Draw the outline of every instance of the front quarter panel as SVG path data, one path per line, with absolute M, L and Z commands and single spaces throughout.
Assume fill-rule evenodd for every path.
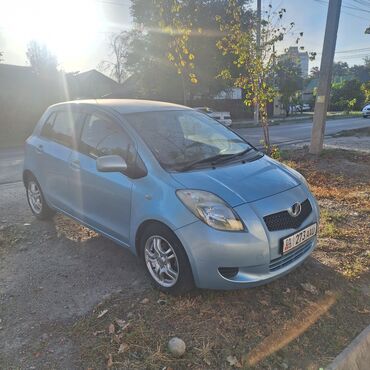
M 165 224 L 174 231 L 184 226 L 192 223 L 198 220 L 181 202 L 176 195 L 176 191 L 179 185 L 171 176 L 164 171 L 158 176 L 147 176 L 140 179 L 134 180 L 132 195 L 132 200 L 130 242 L 134 252 L 135 246 L 136 234 L 141 224 L 146 221 L 153 220 L 161 222 Z

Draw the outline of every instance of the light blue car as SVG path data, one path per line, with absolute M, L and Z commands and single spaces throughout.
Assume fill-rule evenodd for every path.
M 89 100 L 63 103 L 49 107 L 26 142 L 23 178 L 30 208 L 38 219 L 49 219 L 55 211 L 61 212 L 129 249 L 141 259 L 149 276 L 158 288 L 169 293 L 182 293 L 193 287 L 219 289 L 230 289 L 254 286 L 268 282 L 289 272 L 305 260 L 315 248 L 319 217 L 318 205 L 308 188 L 306 181 L 300 174 L 263 154 L 235 133 L 206 115 L 180 105 L 140 100 Z

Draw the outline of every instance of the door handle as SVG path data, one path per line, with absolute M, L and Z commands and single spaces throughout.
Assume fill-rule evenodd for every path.
M 70 164 L 71 168 L 75 170 L 80 170 L 80 161 L 78 160 L 73 160 L 75 161 L 71 161 Z
M 36 147 L 36 152 L 40 154 L 43 153 L 43 146 L 44 145 L 40 144 Z

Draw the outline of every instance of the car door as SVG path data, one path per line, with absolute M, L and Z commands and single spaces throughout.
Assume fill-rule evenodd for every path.
M 95 112 L 87 115 L 82 131 L 78 151 L 73 152 L 70 161 L 74 172 L 70 178 L 71 188 L 75 197 L 73 214 L 93 227 L 126 244 L 128 243 L 130 226 L 132 179 L 123 173 L 113 172 L 98 172 L 96 165 L 96 159 L 101 156 L 117 154 L 125 159 L 129 168 L 134 154 L 135 148 L 134 144 L 120 125 L 114 118 L 99 112 Z
M 70 166 L 70 157 L 76 142 L 76 138 L 79 134 L 82 119 L 81 112 L 66 108 L 53 112 L 42 128 L 39 141 L 36 149 L 40 156 L 40 161 L 42 177 L 40 180 L 43 191 L 48 201 L 54 206 L 66 212 L 70 212 L 73 199 L 69 186 Z

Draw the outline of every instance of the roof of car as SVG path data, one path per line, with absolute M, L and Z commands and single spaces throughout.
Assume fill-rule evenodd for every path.
M 122 114 L 126 114 L 144 112 L 160 111 L 167 110 L 178 110 L 191 109 L 191 108 L 184 106 L 171 103 L 156 101 L 129 99 L 91 99 L 87 100 L 78 100 L 59 103 L 52 106 L 54 107 L 66 105 L 94 105 L 96 106 L 110 108 Z

